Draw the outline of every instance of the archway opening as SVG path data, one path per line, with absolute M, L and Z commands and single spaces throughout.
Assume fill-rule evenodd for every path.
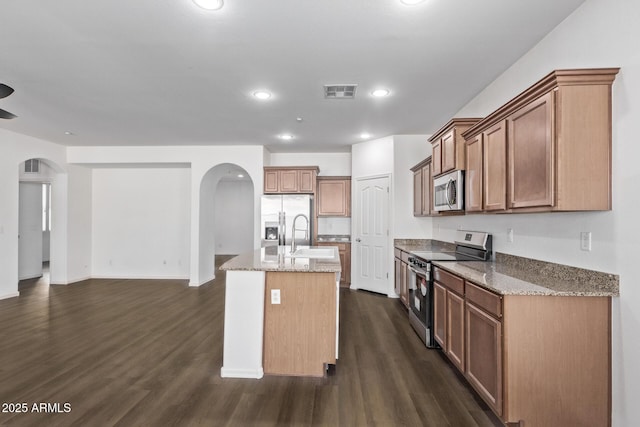
M 220 261 L 234 255 L 252 250 L 254 241 L 254 200 L 254 183 L 250 176 L 244 168 L 232 163 L 224 163 L 211 168 L 203 177 L 200 188 L 199 261 L 199 281 L 203 283 L 215 277 L 216 258 Z

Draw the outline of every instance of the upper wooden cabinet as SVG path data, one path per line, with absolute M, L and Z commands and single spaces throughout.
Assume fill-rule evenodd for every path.
M 463 133 L 467 146 L 467 154 L 475 158 L 470 165 L 477 170 L 478 141 L 482 146 L 482 210 L 474 203 L 468 211 L 505 211 L 522 212 L 611 210 L 611 87 L 619 68 L 595 69 L 556 70 L 551 73 Z M 477 181 L 466 190 L 478 199 Z
M 335 216 L 350 217 L 351 193 L 351 177 L 341 177 L 319 176 L 317 179 L 317 212 L 318 216 Z
M 432 158 L 431 156 L 411 168 L 413 174 L 413 216 L 431 216 L 437 214 L 433 209 L 432 189 L 433 183 L 433 178 L 431 170 L 432 164 Z
M 264 167 L 264 193 L 282 193 L 286 194 L 291 193 L 307 193 L 311 194 L 315 193 L 316 176 L 319 171 L 319 167 Z
M 482 119 L 476 118 L 454 118 L 432 136 L 429 141 L 432 145 L 432 175 L 437 176 L 455 170 L 464 170 L 465 166 L 465 154 L 464 139 L 461 134 Z

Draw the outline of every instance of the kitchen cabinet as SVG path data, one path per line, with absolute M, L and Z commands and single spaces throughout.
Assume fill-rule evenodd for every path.
M 464 280 L 441 269 L 434 269 L 434 304 L 435 338 L 442 347 L 444 352 L 450 360 L 459 370 L 463 372 L 465 367 L 465 352 L 464 348 L 465 342 L 464 325 Z
M 483 152 L 482 135 L 480 134 L 466 141 L 466 161 L 465 184 L 465 212 L 477 212 L 483 210 Z
M 319 167 L 264 167 L 264 194 L 286 194 L 297 193 L 314 194 L 316 190 L 316 178 L 319 171 Z
M 483 211 L 518 212 L 611 210 L 611 137 L 611 90 L 618 68 L 592 69 L 555 70 L 464 132 L 468 155 L 477 156 L 477 148 L 472 146 L 479 137 L 483 146 L 483 182 L 482 187 Z M 476 197 L 477 187 L 468 189 Z M 475 171 L 477 167 L 477 157 L 472 163 Z M 472 211 L 479 211 L 474 203 Z
M 349 287 L 350 283 L 351 263 L 351 244 L 344 242 L 317 242 L 317 246 L 328 246 L 337 247 L 339 255 L 341 265 L 340 286 L 343 287 Z
M 417 217 L 424 216 L 434 216 L 439 214 L 433 208 L 433 200 L 432 196 L 433 178 L 431 171 L 432 163 L 432 158 L 431 156 L 411 168 L 413 175 L 413 215 Z
M 396 292 L 400 297 L 401 302 L 408 310 L 409 306 L 408 284 L 409 278 L 409 267 L 408 260 L 409 254 L 396 248 L 394 250 L 395 288 Z
M 506 425 L 523 425 L 534 427 L 554 425 L 573 426 L 610 426 L 611 366 L 611 297 L 586 296 L 501 295 L 434 265 L 434 334 L 443 351 L 472 387 Z M 464 319 L 462 329 L 458 328 L 460 316 Z M 464 341 L 461 345 L 458 340 L 461 333 Z M 460 314 L 461 303 L 464 313 Z M 464 357 L 459 358 L 462 349 Z
M 351 202 L 351 177 L 333 177 L 319 176 L 317 179 L 317 211 L 318 216 L 351 217 L 351 212 L 350 208 Z
M 465 141 L 461 134 L 480 120 L 479 118 L 454 118 L 434 134 L 429 140 L 432 146 L 432 161 L 431 172 L 434 177 L 455 170 L 464 170 L 465 166 Z
M 467 367 L 465 372 L 468 380 L 471 384 L 498 416 L 502 415 L 502 343 L 501 298 L 472 284 L 467 281 L 466 292 L 467 299 L 465 306 L 466 328 L 467 332 L 465 342 Z M 489 310 L 485 309 L 488 304 Z

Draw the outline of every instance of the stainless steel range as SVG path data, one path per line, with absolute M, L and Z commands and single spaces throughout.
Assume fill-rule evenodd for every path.
M 410 271 L 409 292 L 409 303 L 410 307 L 409 318 L 412 326 L 428 348 L 438 348 L 433 336 L 433 280 L 431 272 L 431 261 L 487 261 L 491 259 L 492 253 L 492 236 L 484 232 L 457 230 L 455 251 L 413 251 L 408 259 Z

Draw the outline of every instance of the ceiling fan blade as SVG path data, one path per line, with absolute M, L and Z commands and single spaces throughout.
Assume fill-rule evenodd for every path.
M 0 83 L 0 99 L 3 98 L 4 98 L 10 95 L 14 92 L 14 89 L 4 84 Z
M 17 117 L 17 116 L 9 112 L 2 109 L 0 109 L 0 118 L 3 119 L 12 119 Z

